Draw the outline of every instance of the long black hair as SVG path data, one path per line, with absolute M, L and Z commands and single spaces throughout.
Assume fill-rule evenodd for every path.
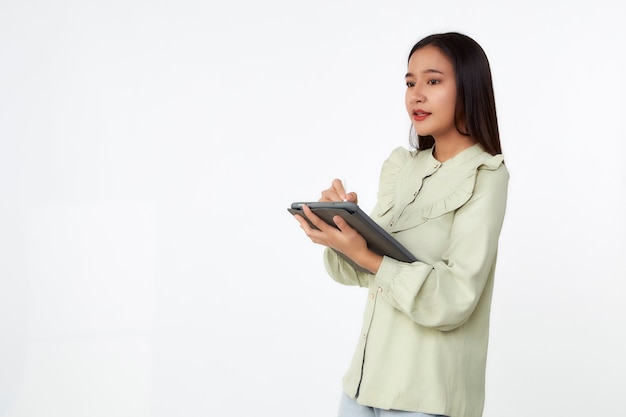
M 488 152 L 493 155 L 502 153 L 498 127 L 491 71 L 487 57 L 481 46 L 469 36 L 454 32 L 433 34 L 424 38 L 415 44 L 409 54 L 409 61 L 414 52 L 426 46 L 435 46 L 451 61 L 454 70 L 456 83 L 455 124 L 458 132 L 476 140 Z M 424 136 L 412 134 L 410 140 L 412 146 L 418 149 L 432 148 L 435 139 L 431 136 Z

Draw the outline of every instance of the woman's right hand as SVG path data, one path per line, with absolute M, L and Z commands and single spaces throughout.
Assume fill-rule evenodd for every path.
M 321 195 L 320 202 L 338 202 L 345 201 L 352 202 L 356 204 L 358 203 L 358 198 L 356 192 L 347 192 L 342 181 L 338 179 L 334 179 L 332 183 L 330 188 L 322 191 Z

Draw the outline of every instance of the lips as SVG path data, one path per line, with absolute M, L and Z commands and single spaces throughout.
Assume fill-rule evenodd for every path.
M 413 111 L 413 119 L 417 121 L 421 121 L 427 118 L 431 113 L 425 111 L 421 109 L 417 109 Z

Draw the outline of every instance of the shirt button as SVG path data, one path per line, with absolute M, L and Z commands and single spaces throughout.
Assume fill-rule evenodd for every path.
M 383 289 L 380 287 L 378 287 L 378 293 L 382 293 Z
M 374 293 L 370 293 L 369 296 L 370 299 L 374 299 Z

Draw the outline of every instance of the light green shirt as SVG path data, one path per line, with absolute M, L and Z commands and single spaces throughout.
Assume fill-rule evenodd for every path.
M 362 404 L 385 409 L 395 409 L 445 415 L 452 417 L 480 417 L 483 410 L 486 360 L 489 329 L 489 318 L 498 242 L 505 212 L 509 174 L 500 155 L 493 156 L 483 151 L 481 145 L 474 145 L 441 164 L 432 155 L 432 149 L 414 152 L 401 148 L 395 149 L 383 165 L 380 178 L 378 200 L 371 217 L 388 231 L 421 261 L 412 263 L 404 263 L 385 256 L 376 276 L 356 269 L 332 250 L 326 248 L 324 255 L 326 269 L 331 277 L 342 284 L 366 287 L 368 292 L 362 328 L 352 362 L 343 380 L 344 392 Z

